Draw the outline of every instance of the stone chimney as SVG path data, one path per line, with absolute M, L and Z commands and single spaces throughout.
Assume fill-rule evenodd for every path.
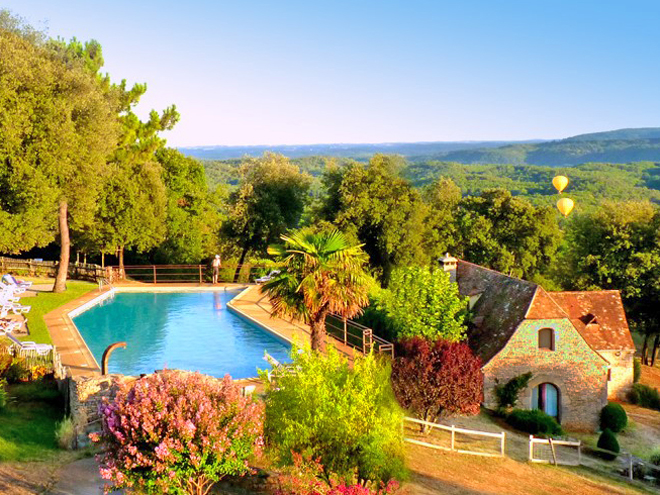
M 449 255 L 451 254 L 447 253 L 444 257 L 440 258 L 439 260 L 444 271 L 450 273 L 450 282 L 456 282 L 456 275 L 458 258 L 453 257 Z

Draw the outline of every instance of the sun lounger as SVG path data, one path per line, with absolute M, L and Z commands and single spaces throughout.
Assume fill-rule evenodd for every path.
M 33 282 L 18 280 L 10 274 L 5 274 L 2 278 L 2 280 L 5 284 L 16 287 L 26 289 L 30 288 L 32 286 Z
M 26 306 L 9 302 L 11 303 L 0 303 L 0 318 L 4 318 L 8 315 L 10 311 L 14 314 L 18 315 L 27 313 L 31 310 L 31 306 Z
M 268 275 L 255 279 L 256 284 L 257 283 L 264 283 L 270 281 L 272 278 L 280 273 L 280 270 L 272 270 Z
M 45 355 L 53 350 L 53 346 L 48 344 L 38 344 L 34 342 L 28 341 L 19 341 L 17 338 L 10 334 L 7 334 L 7 336 L 20 350 L 25 351 L 33 351 L 40 355 Z
M 0 281 L 0 290 L 2 293 L 9 294 L 20 294 L 24 293 L 27 289 L 27 288 L 6 283 L 4 281 Z

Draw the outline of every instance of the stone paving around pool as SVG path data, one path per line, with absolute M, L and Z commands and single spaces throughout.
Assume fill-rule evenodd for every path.
M 48 328 L 53 342 L 61 358 L 62 363 L 73 377 L 100 375 L 100 367 L 78 331 L 69 314 L 77 309 L 114 289 L 109 286 L 92 291 L 52 311 L 44 316 L 45 323 Z M 249 321 L 289 342 L 310 343 L 310 327 L 297 321 L 289 321 L 271 316 L 271 306 L 266 297 L 260 293 L 260 286 L 251 285 L 228 303 L 230 310 Z M 209 290 L 221 290 L 225 288 L 245 287 L 245 284 L 221 284 L 217 285 L 205 284 L 159 284 L 130 283 L 113 285 L 120 290 L 139 291 Z M 335 347 L 352 361 L 353 349 L 327 336 L 327 344 Z

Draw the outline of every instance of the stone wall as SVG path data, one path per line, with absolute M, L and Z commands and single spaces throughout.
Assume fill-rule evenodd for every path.
M 633 365 L 634 355 L 634 351 L 615 351 L 598 351 L 602 356 L 609 361 L 611 370 L 610 377 L 608 384 L 608 398 L 613 399 L 626 400 L 628 391 L 632 388 L 634 375 L 634 369 Z
M 100 429 L 100 422 L 99 407 L 105 398 L 112 400 L 115 396 L 121 384 L 134 382 L 137 378 L 121 375 L 107 375 L 103 376 L 81 377 L 70 378 L 68 384 L 68 395 L 69 411 L 77 430 L 78 446 L 82 447 L 89 443 L 88 434 L 93 431 Z
M 528 387 L 520 394 L 518 407 L 528 409 L 532 407 L 532 389 L 542 383 L 551 383 L 559 389 L 559 420 L 566 429 L 594 431 L 597 427 L 600 411 L 607 402 L 607 375 L 608 363 L 587 344 L 568 319 L 550 319 L 546 320 L 526 320 L 521 323 L 505 347 L 484 366 L 484 406 L 494 409 L 497 405 L 494 389 L 498 382 L 503 384 L 516 376 L 532 371 L 533 376 Z M 538 349 L 538 331 L 543 328 L 552 328 L 555 332 L 555 350 Z

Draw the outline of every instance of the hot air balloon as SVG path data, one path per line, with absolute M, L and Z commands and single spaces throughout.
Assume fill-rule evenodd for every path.
M 557 203 L 557 207 L 560 212 L 566 217 L 570 214 L 574 207 L 574 201 L 569 198 L 561 198 Z
M 557 191 L 561 194 L 563 190 L 568 186 L 569 180 L 567 177 L 563 176 L 559 175 L 561 176 L 555 176 L 552 181 L 553 186 L 557 189 Z

